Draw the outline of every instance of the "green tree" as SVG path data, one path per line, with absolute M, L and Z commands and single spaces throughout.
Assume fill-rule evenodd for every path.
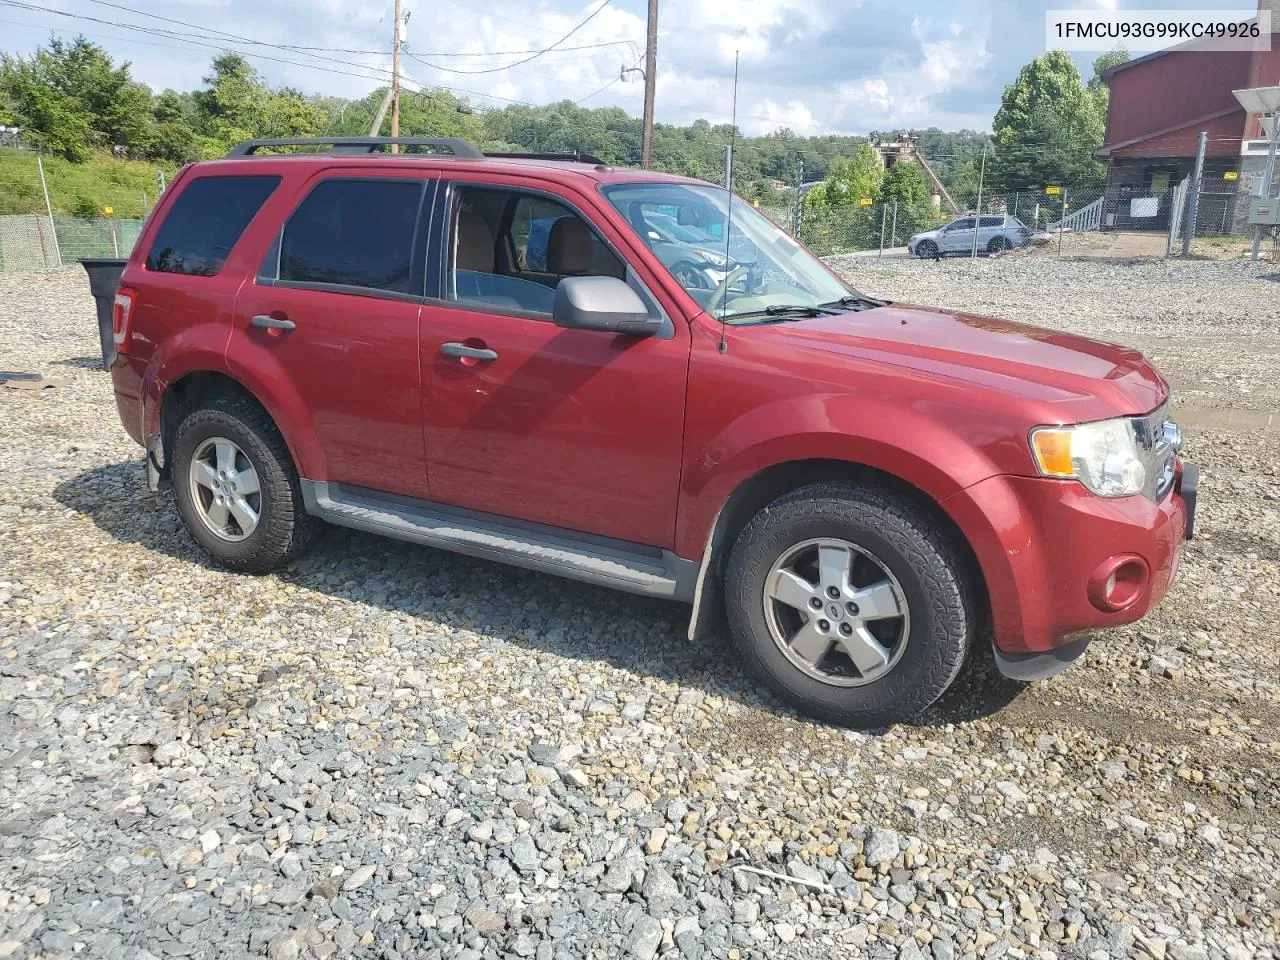
M 874 201 L 879 200 L 881 187 L 885 174 L 880 157 L 868 143 L 861 143 L 851 158 L 837 161 L 832 167 L 824 183 L 809 191 L 805 198 L 806 207 L 816 209 L 853 205 L 860 205 L 861 199 L 868 198 Z
M 233 53 L 225 53 L 213 58 L 211 74 L 203 78 L 206 88 L 195 94 L 197 131 L 213 142 L 210 146 L 215 152 L 223 152 L 232 145 L 256 137 L 267 125 L 268 93 L 266 86 L 244 57 Z
M 149 90 L 131 79 L 128 62 L 117 67 L 103 49 L 80 36 L 70 42 L 55 39 L 28 59 L 5 57 L 0 68 L 0 83 L 14 121 L 25 130 L 31 140 L 51 151 L 77 161 L 84 160 L 91 148 L 120 146 L 140 155 L 147 152 L 152 134 Z
M 917 163 L 897 162 L 887 171 L 881 186 L 880 197 L 883 202 L 896 202 L 901 206 L 905 206 L 914 210 L 931 206 L 930 190 L 924 173 Z
M 1092 66 L 1093 74 L 1087 84 L 1087 88 L 1091 93 L 1107 95 L 1107 88 L 1102 77 L 1105 72 L 1130 60 L 1130 54 L 1124 47 L 1118 46 L 1095 59 Z
M 325 117 L 323 111 L 300 92 L 289 87 L 272 91 L 267 95 L 260 125 L 255 135 L 270 138 L 308 137 L 318 136 L 324 131 Z
M 1041 189 L 1045 184 L 1060 183 L 1076 187 L 1101 185 L 1106 170 L 1092 155 L 1102 142 L 1104 118 L 1097 98 L 1085 89 L 1073 60 L 1066 53 L 1054 50 L 1043 55 L 1023 67 L 1016 81 L 1005 88 L 1001 105 L 993 121 L 995 151 L 988 163 L 988 178 L 993 192 Z

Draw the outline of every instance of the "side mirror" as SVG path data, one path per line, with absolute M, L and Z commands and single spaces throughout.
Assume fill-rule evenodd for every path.
M 663 322 L 660 317 L 651 317 L 646 306 L 639 296 L 623 280 L 606 276 L 568 277 L 561 280 L 556 288 L 553 310 L 553 319 L 557 326 L 573 329 L 593 330 L 622 335 L 650 336 L 660 332 Z

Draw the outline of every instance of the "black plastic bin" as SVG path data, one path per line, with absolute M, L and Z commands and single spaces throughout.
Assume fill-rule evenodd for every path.
M 103 259 L 83 259 L 79 260 L 88 274 L 91 293 L 95 300 L 103 365 L 104 370 L 108 369 L 115 356 L 112 317 L 115 294 L 127 259 Z

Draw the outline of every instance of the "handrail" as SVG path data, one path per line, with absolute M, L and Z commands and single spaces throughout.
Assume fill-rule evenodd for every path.
M 1104 197 L 1101 197 L 1087 205 L 1058 220 L 1047 224 L 1045 230 L 1052 231 L 1063 229 L 1084 232 L 1100 229 L 1102 208 Z

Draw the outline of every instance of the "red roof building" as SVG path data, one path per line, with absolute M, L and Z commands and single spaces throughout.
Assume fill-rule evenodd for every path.
M 1259 7 L 1272 9 L 1272 51 L 1203 50 L 1191 43 L 1144 56 L 1114 67 L 1101 76 L 1111 92 L 1103 146 L 1094 155 L 1108 164 L 1108 194 L 1115 197 L 1161 197 L 1175 184 L 1192 173 L 1200 132 L 1206 132 L 1205 189 L 1247 196 L 1262 173 L 1269 145 L 1255 115 L 1247 115 L 1233 96 L 1234 89 L 1280 85 L 1280 0 L 1259 0 Z M 1162 223 L 1125 223 L 1124 203 L 1109 206 L 1107 227 L 1160 227 L 1168 222 L 1161 204 Z M 1230 214 L 1222 204 L 1224 217 Z

